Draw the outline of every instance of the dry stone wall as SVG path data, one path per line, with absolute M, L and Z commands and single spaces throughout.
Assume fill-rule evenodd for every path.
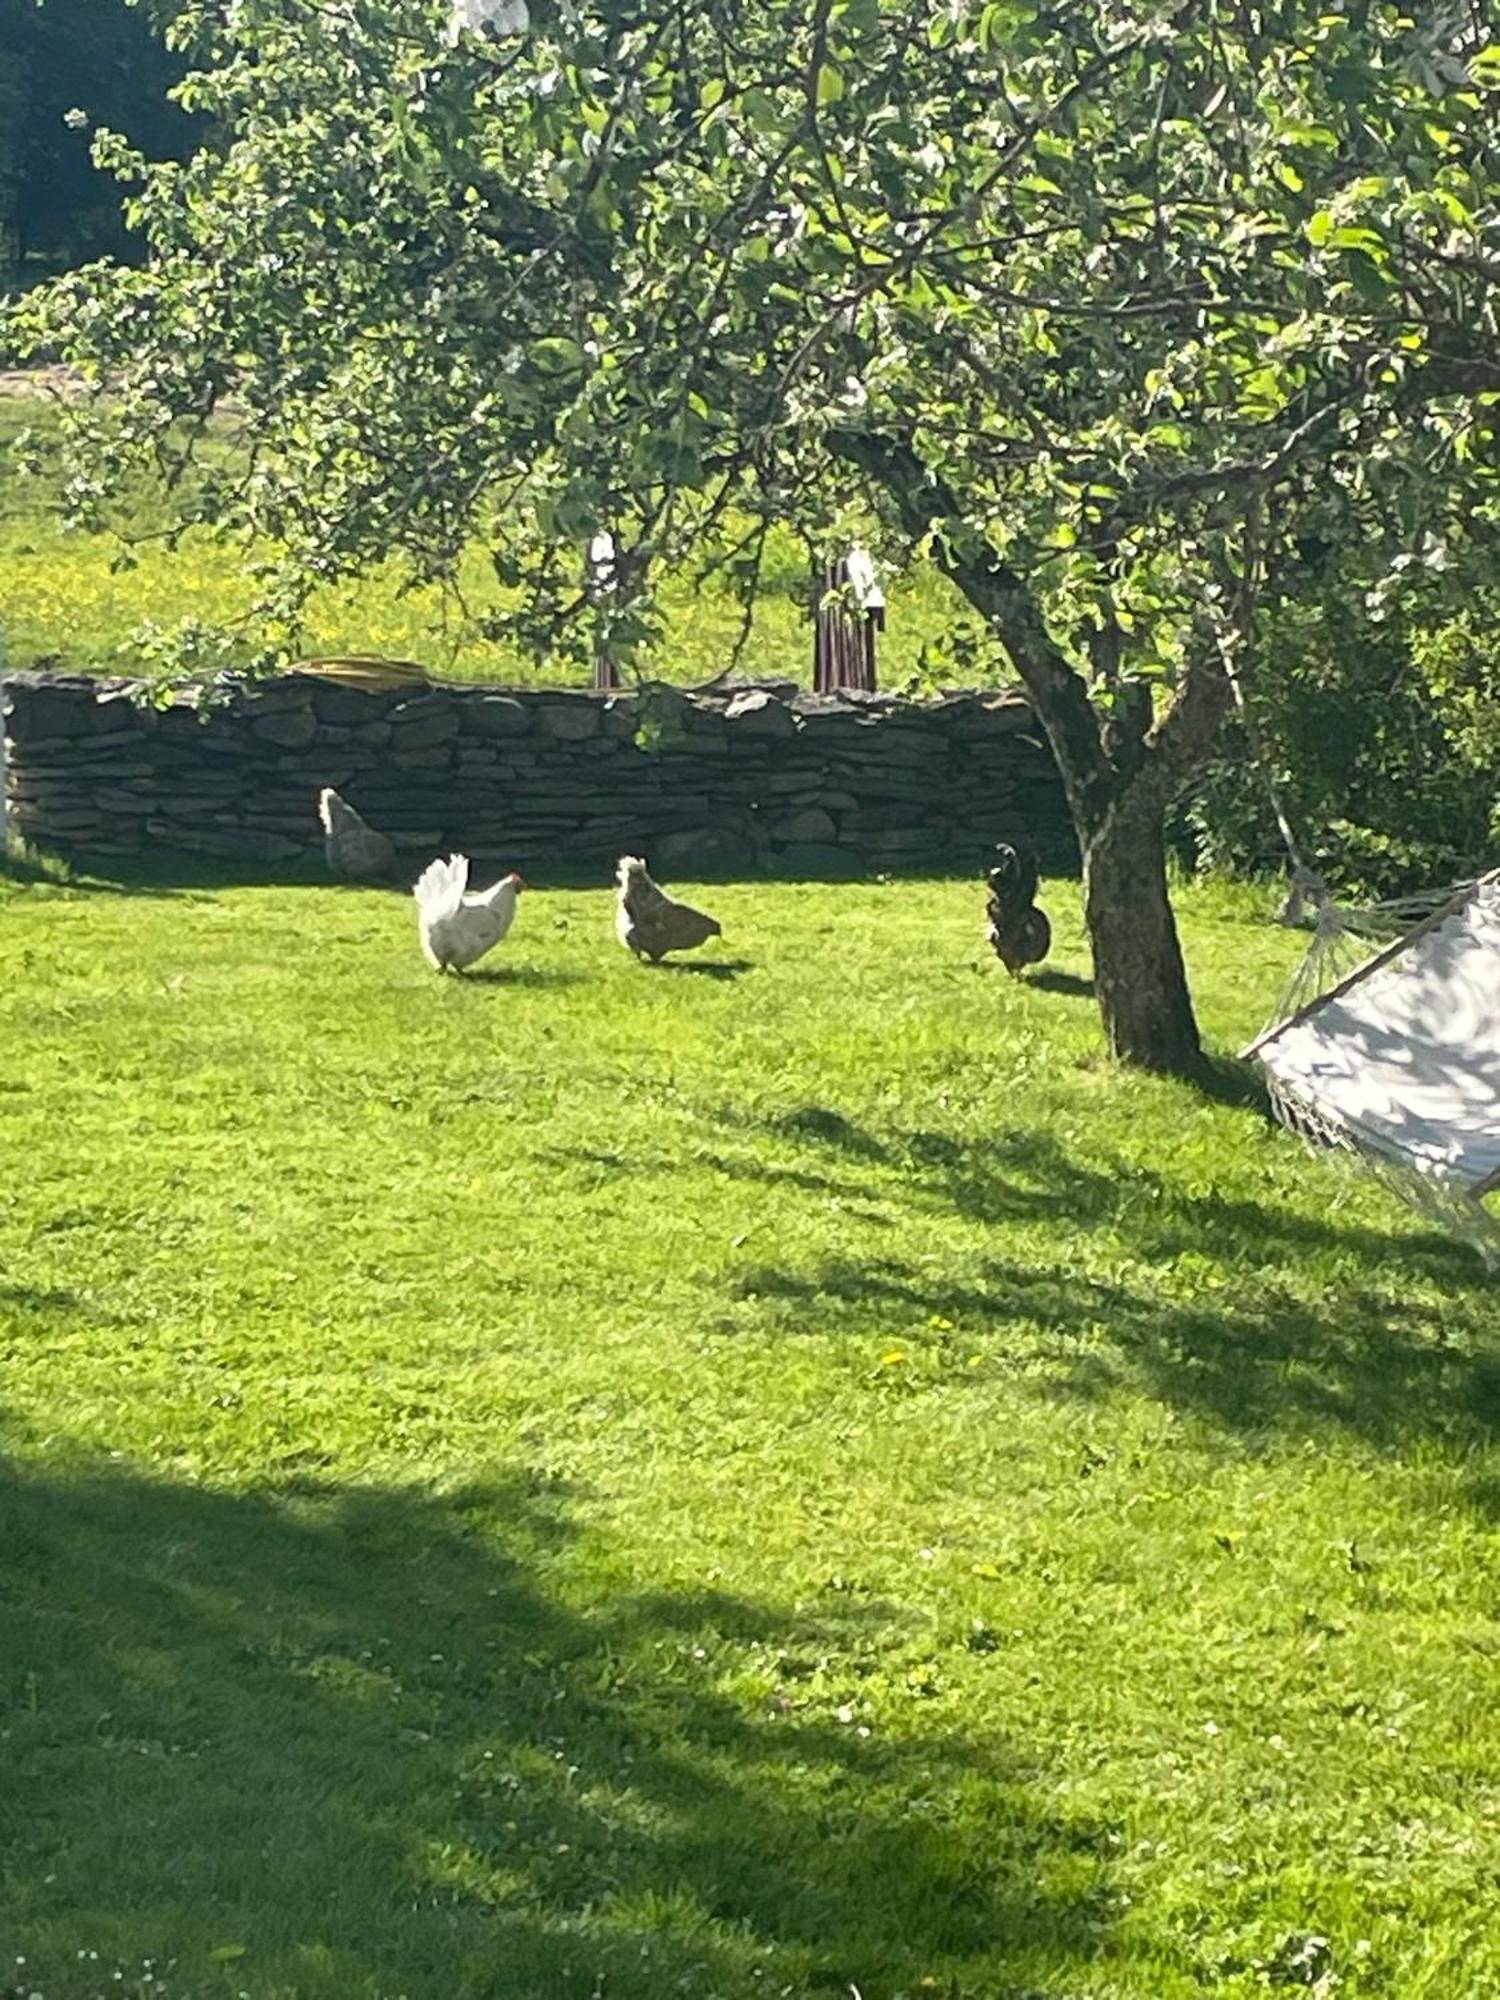
M 3 708 L 11 828 L 29 842 L 83 863 L 117 863 L 169 852 L 252 864 L 272 874 L 316 860 L 321 848 L 317 793 L 332 785 L 393 842 L 412 868 L 448 849 L 535 872 L 604 870 L 621 852 L 641 852 L 656 870 L 825 876 L 975 866 L 999 838 L 1030 837 L 1048 865 L 1068 865 L 1073 849 L 1059 780 L 1026 701 L 1008 693 L 962 693 L 918 701 L 879 695 L 815 697 L 780 683 L 728 685 L 690 693 L 660 687 L 612 695 L 441 684 L 374 693 L 305 673 L 218 687 L 205 708 L 185 700 L 155 708 L 132 683 L 18 674 L 5 685 Z

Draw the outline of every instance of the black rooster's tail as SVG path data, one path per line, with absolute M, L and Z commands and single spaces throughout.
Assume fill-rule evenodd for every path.
M 1002 910 L 1021 913 L 1034 902 L 1039 883 L 1039 868 L 1034 852 L 1028 847 L 1019 848 L 1002 843 L 995 849 L 995 863 L 987 877 L 991 895 Z

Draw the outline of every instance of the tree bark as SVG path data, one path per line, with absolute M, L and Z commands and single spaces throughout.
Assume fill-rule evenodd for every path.
M 1085 921 L 1093 955 L 1096 998 L 1110 1051 L 1120 1060 L 1148 1070 L 1181 1075 L 1191 1074 L 1201 1063 L 1201 1044 L 1167 885 L 1162 811 L 1151 796 L 1130 792 L 1083 843 Z

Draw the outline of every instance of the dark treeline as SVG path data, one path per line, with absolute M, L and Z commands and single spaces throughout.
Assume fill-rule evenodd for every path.
M 104 256 L 131 258 L 139 251 L 124 224 L 121 188 L 91 165 L 91 135 L 98 125 L 119 130 L 153 157 L 184 157 L 193 146 L 195 126 L 166 96 L 182 68 L 159 34 L 160 14 L 122 0 L 0 0 L 0 283 L 12 283 Z

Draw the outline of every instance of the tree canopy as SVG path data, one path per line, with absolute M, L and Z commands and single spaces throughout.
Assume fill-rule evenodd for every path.
M 1312 539 L 1356 544 L 1383 589 L 1399 592 L 1415 551 L 1485 533 L 1500 378 L 1500 36 L 1481 2 L 1408 11 L 1376 0 L 1061 0 L 535 1 L 524 30 L 454 32 L 433 0 L 189 0 L 172 32 L 199 65 L 181 99 L 228 135 L 223 151 L 156 169 L 109 138 L 100 158 L 135 181 L 152 266 L 58 286 L 35 323 L 125 398 L 107 417 L 111 468 L 143 451 L 173 466 L 227 396 L 243 414 L 247 465 L 182 488 L 204 515 L 263 533 L 286 550 L 288 591 L 403 550 L 422 575 L 451 575 L 469 538 L 482 535 L 534 644 L 551 645 L 585 604 L 584 542 L 607 525 L 620 548 L 612 644 L 650 637 L 653 573 L 694 558 L 723 564 L 751 590 L 765 524 L 792 518 L 816 538 L 858 503 L 882 521 L 888 553 L 932 548 L 1032 692 L 1063 770 L 1079 831 L 1105 1022 L 1121 1054 L 1181 1067 L 1197 1043 L 1161 875 L 1161 816 L 1207 753 L 1230 698 L 1226 674 Z

